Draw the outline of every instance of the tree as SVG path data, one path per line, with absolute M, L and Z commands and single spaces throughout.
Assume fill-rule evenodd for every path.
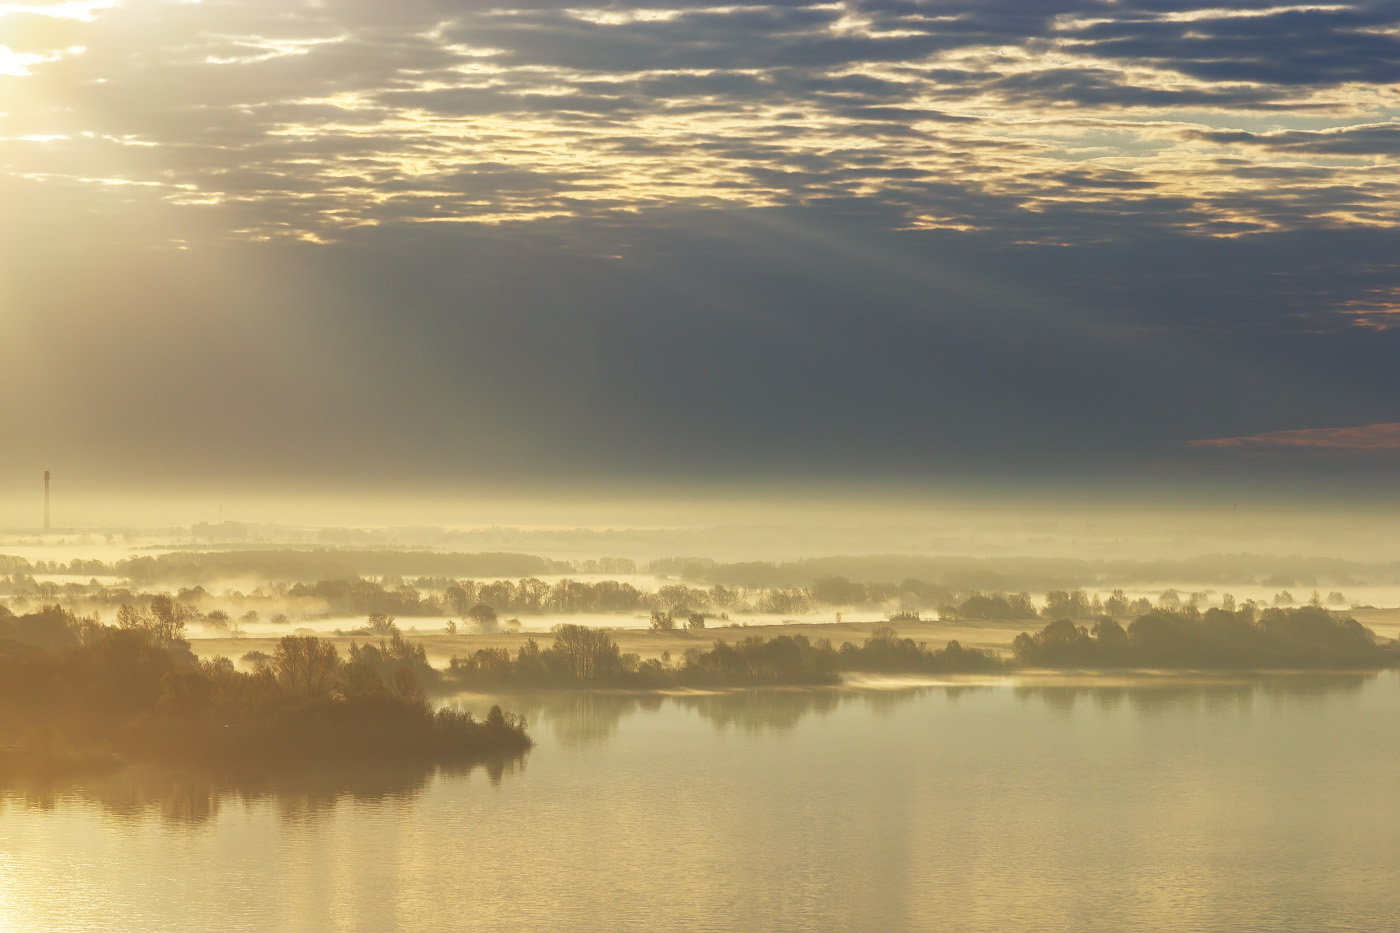
M 477 587 L 472 583 L 472 593 L 458 583 L 453 582 L 445 589 L 445 596 L 453 613 L 464 616 L 473 603 L 472 595 Z
M 515 593 L 515 601 L 520 611 L 529 612 L 539 612 L 543 611 L 551 590 L 550 586 L 537 578 L 531 577 L 519 581 Z
M 151 604 L 152 631 L 158 643 L 165 645 L 170 645 L 183 638 L 185 627 L 185 609 L 168 595 L 162 594 L 152 597 Z
M 822 604 L 836 606 L 850 606 L 862 604 L 866 601 L 866 587 L 860 583 L 855 583 L 842 576 L 823 576 L 814 581 L 811 588 L 812 600 Z
M 612 674 L 620 664 L 620 655 L 618 647 L 604 631 L 573 624 L 561 624 L 555 627 L 555 641 L 550 651 L 564 659 L 576 679 L 588 681 Z
M 146 622 L 141 612 L 128 604 L 122 604 L 118 609 L 116 615 L 117 624 L 122 629 L 129 630 L 146 628 Z
M 1127 634 L 1120 624 L 1111 618 L 1100 619 L 1094 626 L 1092 631 L 1099 662 L 1104 663 L 1120 663 L 1126 658 L 1128 650 L 1128 641 Z
M 156 644 L 165 647 L 171 647 L 183 640 L 185 629 L 185 610 L 168 595 L 152 596 L 150 611 L 143 612 L 125 603 L 119 607 L 117 613 L 117 624 L 121 629 L 142 631 Z
M 1036 618 L 1037 610 L 1028 592 L 1021 592 L 1007 597 L 1007 602 L 1013 614 L 1012 618 Z
M 1104 612 L 1108 615 L 1114 617 L 1126 616 L 1130 610 L 1130 603 L 1122 589 L 1114 589 L 1104 604 Z
M 479 602 L 505 610 L 509 609 L 514 602 L 516 593 L 515 586 L 510 580 L 499 580 L 490 583 L 482 584 L 478 588 L 477 597 Z
M 720 584 L 713 585 L 709 592 L 710 599 L 714 605 L 722 609 L 727 609 L 733 607 L 740 597 L 738 591 Z
M 407 703 L 425 708 L 427 707 L 426 697 L 420 681 L 412 667 L 402 664 L 394 668 L 389 680 L 389 689 L 392 695 Z
M 699 613 L 693 613 L 688 616 L 687 625 L 688 629 L 693 630 L 705 629 L 705 618 L 703 614 Z
M 1086 594 L 1081 588 L 1071 592 L 1061 590 L 1051 591 L 1046 594 L 1045 607 L 1042 611 L 1043 615 L 1048 617 L 1071 618 L 1085 618 L 1091 614 L 1090 603 Z
M 656 610 L 652 610 L 650 620 L 650 626 L 653 630 L 662 631 L 669 631 L 674 629 L 674 617 L 670 611 Z
M 368 617 L 368 630 L 370 634 L 382 636 L 390 636 L 398 633 L 399 629 L 394 618 L 381 613 L 370 613 Z
M 683 615 L 688 613 L 691 599 L 691 591 L 683 584 L 671 584 L 658 588 L 657 597 L 670 611 L 674 615 Z
M 341 665 L 338 653 L 334 645 L 315 636 L 287 635 L 278 641 L 272 659 L 272 668 L 279 684 L 291 693 L 308 696 L 325 696 L 336 685 Z
M 498 625 L 498 619 L 496 611 L 489 605 L 483 602 L 472 606 L 465 615 L 471 620 L 479 632 L 488 633 L 497 631 Z

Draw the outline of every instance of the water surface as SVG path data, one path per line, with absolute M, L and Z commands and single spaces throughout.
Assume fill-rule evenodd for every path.
M 1400 675 L 1353 676 L 1022 678 L 911 688 L 767 691 L 667 698 L 603 694 L 513 698 L 509 705 L 528 713 L 538 745 L 526 760 L 448 774 L 382 766 L 349 774 L 217 778 L 132 769 L 102 781 L 6 787 L 0 812 L 0 929 L 595 929 L 792 930 L 829 929 L 1379 929 L 1400 919 L 1400 792 Z

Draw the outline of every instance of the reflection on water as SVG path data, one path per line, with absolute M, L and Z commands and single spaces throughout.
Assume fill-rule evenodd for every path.
M 1322 674 L 1308 672 L 1190 679 L 1178 677 L 1162 677 L 1143 685 L 1131 686 L 1119 683 L 1093 684 L 1082 681 L 1056 682 L 1056 678 L 1045 678 L 1043 682 L 1017 684 L 1012 690 L 1020 701 L 1037 703 L 1067 715 L 1082 701 L 1105 710 L 1112 710 L 1125 703 L 1138 714 L 1154 715 L 1176 707 L 1198 707 L 1217 711 L 1232 706 L 1248 706 L 1258 700 L 1277 702 L 1283 700 L 1356 693 L 1379 675 L 1370 672 Z
M 382 764 L 352 771 L 231 776 L 133 769 L 96 780 L 0 786 L 0 929 L 440 929 L 1045 930 L 1393 929 L 1400 912 L 1400 855 L 1391 838 L 1400 819 L 1400 675 L 1029 676 L 883 684 L 883 689 L 755 690 L 669 696 L 612 693 L 512 696 L 508 705 L 527 714 L 537 745 L 526 762 L 499 762 L 463 773 Z
M 862 701 L 878 712 L 913 698 L 925 688 L 913 687 L 898 691 L 859 693 L 825 689 L 782 689 L 774 688 L 677 695 L 613 692 L 566 692 L 487 697 L 486 702 L 501 703 L 525 715 L 535 736 L 544 734 L 566 746 L 588 745 L 612 739 L 626 717 L 673 708 L 688 711 L 713 724 L 717 731 L 733 729 L 746 734 L 783 733 L 792 730 L 808 715 L 826 716 L 844 702 Z M 469 695 L 476 706 L 482 703 L 480 695 Z
M 846 705 L 857 705 L 882 719 L 920 698 L 936 695 L 953 704 L 965 697 L 1007 686 L 1020 703 L 1033 703 L 1063 714 L 1072 713 L 1080 702 L 1102 710 L 1113 710 L 1125 704 L 1137 714 L 1151 715 L 1175 708 L 1192 707 L 1214 710 L 1255 703 L 1354 694 L 1379 675 L 1372 673 L 1299 673 L 1246 675 L 1124 675 L 1116 677 L 1061 675 L 1011 676 L 954 683 L 884 680 L 879 688 L 765 688 L 689 694 L 605 692 L 560 692 L 501 696 L 465 694 L 470 706 L 496 702 L 524 713 L 535 735 L 546 734 L 566 747 L 605 742 L 618 734 L 621 723 L 630 716 L 673 708 L 684 710 L 713 725 L 718 733 L 730 729 L 750 735 L 789 733 L 808 717 L 825 717 Z
M 99 805 L 107 815 L 134 820 L 156 814 L 164 821 L 196 824 L 214 821 L 226 804 L 272 803 L 283 819 L 305 819 L 332 811 L 340 801 L 367 803 L 414 800 L 436 774 L 461 779 L 480 769 L 492 785 L 498 785 L 504 776 L 525 769 L 525 755 L 513 758 L 495 757 L 468 764 L 435 765 L 418 762 L 384 762 L 317 769 L 261 770 L 244 774 L 150 767 L 129 767 L 109 775 L 48 778 L 19 776 L 0 782 L 0 809 L 9 804 L 50 811 L 75 802 Z
M 517 758 L 494 758 L 467 765 L 437 765 L 409 762 L 240 774 L 134 767 L 109 775 L 50 779 L 26 778 L 0 779 L 0 802 L 51 810 L 73 800 L 96 802 L 109 814 L 134 817 L 157 812 L 165 820 L 196 823 L 214 818 L 226 802 L 272 802 L 284 818 L 302 818 L 330 810 L 342 799 L 364 802 L 413 800 L 435 775 L 462 778 L 479 769 L 492 785 L 525 767 L 525 755 Z M 998 689 L 992 682 L 886 685 L 881 689 L 755 689 L 680 695 L 610 692 L 560 692 L 495 698 L 526 715 L 533 732 L 568 748 L 605 743 L 617 736 L 626 718 L 674 708 L 699 717 L 720 733 L 730 730 L 750 736 L 789 734 L 810 717 L 823 718 L 846 706 L 858 706 L 879 720 L 918 700 L 938 695 L 952 705 L 967 695 Z M 1175 709 L 1199 709 L 1217 713 L 1232 707 L 1357 693 L 1378 675 L 1366 673 L 1308 674 L 1191 679 L 1160 676 L 1134 686 L 1124 682 L 1093 683 L 1075 677 L 1039 677 L 1028 683 L 1004 677 L 1018 703 L 1034 704 L 1063 715 L 1072 714 L 1080 704 L 1106 712 L 1125 705 L 1137 715 L 1154 716 Z
M 800 721 L 810 715 L 827 716 L 836 709 L 843 697 L 832 690 L 773 690 L 769 689 L 680 696 L 673 698 L 673 702 L 680 707 L 697 714 L 721 732 L 731 728 L 750 735 L 766 732 L 785 733 L 794 730 Z
M 530 694 L 488 698 L 487 702 L 500 704 L 526 717 L 532 736 L 538 738 L 542 733 L 565 746 L 586 745 L 606 740 L 614 736 L 625 717 L 641 712 L 655 712 L 662 707 L 666 697 L 658 694 L 634 694 L 611 692 L 561 692 L 549 694 Z M 474 702 L 480 699 L 477 695 L 469 695 Z M 481 705 L 479 701 L 467 705 Z

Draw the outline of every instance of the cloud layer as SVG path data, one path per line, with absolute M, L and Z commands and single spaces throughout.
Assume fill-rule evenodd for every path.
M 1400 8 L 1394 0 L 1218 5 L 1198 0 L 787 0 L 755 3 L 402 0 L 18 0 L 0 9 L 0 342 L 25 349 L 0 374 L 0 420 L 38 456 L 159 482 L 170 475 L 454 480 L 463 476 L 986 476 L 1001 473 L 1130 474 L 1196 469 L 1213 451 L 1383 442 L 1311 426 L 1394 422 L 1400 313 Z
M 1232 5 L 1154 0 L 858 0 L 737 4 L 626 0 L 592 7 L 520 1 L 499 5 L 422 0 L 391 5 L 358 0 L 106 0 L 6 5 L 0 20 L 0 161 L 9 201 L 35 214 L 144 211 L 140 235 L 194 236 L 207 232 L 331 239 L 358 225 L 462 220 L 494 222 L 679 207 L 769 207 L 878 202 L 901 227 L 1002 231 L 1018 239 L 1064 243 L 1153 229 L 1215 234 L 1346 225 L 1394 225 L 1400 216 L 1396 137 L 1400 122 L 1400 8 L 1392 2 Z

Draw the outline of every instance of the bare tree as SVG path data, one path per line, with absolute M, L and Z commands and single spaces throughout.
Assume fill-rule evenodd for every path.
M 580 680 L 592 680 L 611 673 L 619 663 L 619 649 L 606 632 L 574 624 L 561 624 L 555 627 L 555 640 L 551 650 L 567 659 L 576 678 Z
M 334 645 L 317 637 L 289 635 L 279 640 L 272 657 L 272 668 L 279 684 L 292 693 L 310 696 L 327 695 L 336 684 L 341 665 L 338 653 Z

